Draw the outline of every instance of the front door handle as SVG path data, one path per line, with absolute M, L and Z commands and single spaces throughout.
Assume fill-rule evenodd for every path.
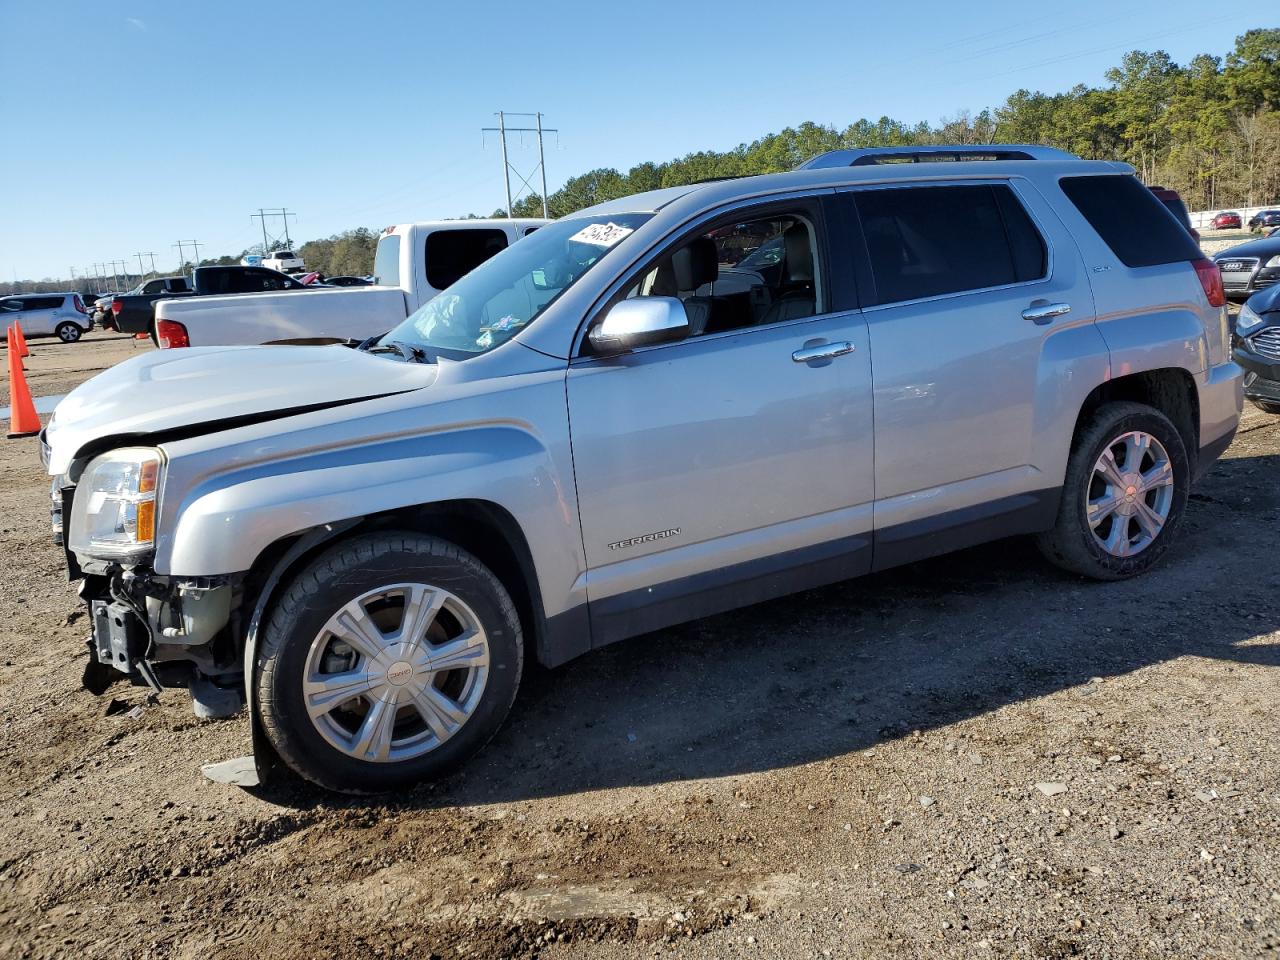
M 1055 317 L 1064 315 L 1070 312 L 1071 308 L 1069 304 L 1061 302 L 1050 302 L 1046 300 L 1035 300 L 1032 304 L 1022 311 L 1022 317 L 1039 325 L 1049 324 Z
M 824 342 L 809 344 L 792 352 L 792 360 L 797 363 L 812 363 L 816 361 L 825 361 L 854 352 L 854 345 L 848 341 L 839 341 L 835 342 Z

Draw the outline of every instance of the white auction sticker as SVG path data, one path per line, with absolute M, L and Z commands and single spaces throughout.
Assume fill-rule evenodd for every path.
M 634 229 L 610 223 L 589 225 L 569 238 L 572 241 L 607 247 L 611 247 L 633 232 Z

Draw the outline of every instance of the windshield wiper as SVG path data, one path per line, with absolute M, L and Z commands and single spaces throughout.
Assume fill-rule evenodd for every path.
M 362 349 L 371 354 L 380 353 L 396 353 L 407 361 L 418 362 L 435 362 L 423 348 L 398 341 L 386 341 L 366 347 L 362 345 Z

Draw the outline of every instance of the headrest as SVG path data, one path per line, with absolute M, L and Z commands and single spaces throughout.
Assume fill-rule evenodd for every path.
M 681 291 L 695 291 L 704 284 L 713 283 L 718 277 L 718 251 L 714 241 L 708 237 L 698 237 L 672 255 L 672 263 L 677 289 Z
M 786 259 L 786 268 L 789 280 L 795 283 L 812 282 L 814 272 L 812 250 L 808 227 L 802 223 L 796 223 L 787 229 L 783 234 Z

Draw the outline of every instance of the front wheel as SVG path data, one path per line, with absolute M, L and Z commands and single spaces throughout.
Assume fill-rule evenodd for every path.
M 498 730 L 512 705 L 522 672 L 523 641 L 518 617 L 507 590 L 477 558 L 439 538 L 404 532 L 363 535 L 336 545 L 313 561 L 289 583 L 265 627 L 256 680 L 258 708 L 266 734 L 284 761 L 305 778 L 331 790 L 362 793 L 387 791 L 444 775 L 480 749 Z
M 71 322 L 62 322 L 55 329 L 56 336 L 64 343 L 73 343 L 79 340 L 84 332 L 80 326 Z
M 1186 505 L 1191 472 L 1186 450 L 1180 434 L 1167 417 L 1152 407 L 1132 402 L 1116 402 L 1099 407 L 1079 433 L 1069 460 L 1055 527 L 1038 538 L 1038 545 L 1047 559 L 1064 569 L 1100 580 L 1120 580 L 1143 573 L 1152 567 L 1170 546 Z

